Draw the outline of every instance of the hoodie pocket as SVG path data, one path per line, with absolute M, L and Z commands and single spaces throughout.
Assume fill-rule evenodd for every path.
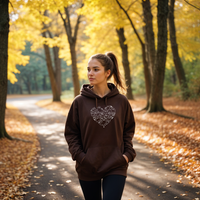
M 77 167 L 77 172 L 80 173 L 82 172 L 87 173 L 105 173 L 113 169 L 115 169 L 119 167 L 121 168 L 122 167 L 126 168 L 128 165 L 128 164 L 123 156 L 122 152 L 121 152 L 120 148 L 111 146 L 105 146 L 103 147 L 99 147 L 89 148 L 84 159 L 81 164 L 79 163 Z
M 88 154 L 89 150 L 88 150 L 85 156 L 85 157 L 81 163 L 77 162 L 76 163 L 76 171 L 79 173 L 91 174 L 92 172 L 92 174 L 95 173 L 95 169 L 92 164 L 88 158 L 89 152 Z

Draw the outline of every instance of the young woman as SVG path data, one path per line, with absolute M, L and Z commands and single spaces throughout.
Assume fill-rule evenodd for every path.
M 116 56 L 112 53 L 108 53 L 106 54 L 97 54 L 92 56 L 89 60 L 87 69 L 88 71 L 88 77 L 90 84 L 84 84 L 81 90 L 81 94 L 76 97 L 72 104 L 67 118 L 65 130 L 65 137 L 68 144 L 72 159 L 76 161 L 76 169 L 85 200 L 101 200 L 101 186 L 103 189 L 103 200 L 120 200 L 122 195 L 127 174 L 128 163 L 134 160 L 136 154 L 133 148 L 132 141 L 135 129 L 135 123 L 132 109 L 127 99 L 124 95 L 120 94 L 118 89 L 125 89 L 122 82 L 118 67 Z M 115 85 L 107 82 L 112 76 L 114 76 Z

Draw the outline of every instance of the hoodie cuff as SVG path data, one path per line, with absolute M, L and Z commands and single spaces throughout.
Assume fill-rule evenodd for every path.
M 75 160 L 79 162 L 81 164 L 85 157 L 85 153 L 83 152 L 81 152 L 81 153 L 77 155 Z

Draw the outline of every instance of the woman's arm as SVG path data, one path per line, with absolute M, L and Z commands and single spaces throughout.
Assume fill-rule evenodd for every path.
M 81 163 L 85 156 L 85 152 L 84 154 L 83 149 L 81 138 L 81 135 L 79 123 L 78 108 L 77 102 L 75 100 L 72 104 L 67 117 L 65 128 L 65 138 L 68 144 L 69 148 L 69 152 L 71 153 L 72 157 L 73 160 L 77 160 L 80 164 Z
M 133 148 L 132 140 L 135 132 L 135 121 L 131 106 L 130 105 L 128 101 L 127 104 L 128 102 L 125 117 L 124 132 L 123 132 L 124 150 L 124 155 L 123 155 L 128 162 L 132 162 L 134 159 L 136 155 L 136 153 L 134 149 Z

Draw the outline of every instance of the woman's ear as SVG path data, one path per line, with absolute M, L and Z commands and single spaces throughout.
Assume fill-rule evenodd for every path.
M 109 70 L 106 71 L 106 77 L 108 78 L 110 76 L 111 72 L 110 68 Z

